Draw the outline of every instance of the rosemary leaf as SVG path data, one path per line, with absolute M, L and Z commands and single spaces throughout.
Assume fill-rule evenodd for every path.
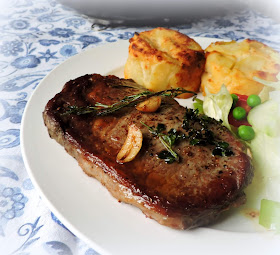
M 166 139 L 162 138 L 165 136 L 161 135 L 158 135 L 159 139 L 164 146 L 170 154 L 174 157 L 175 161 L 179 162 L 179 157 L 177 153 L 173 150 L 168 142 L 166 142 Z
M 180 88 L 177 88 L 175 89 L 171 89 L 163 91 L 155 92 L 148 91 L 144 91 L 138 94 L 134 95 L 127 96 L 122 99 L 118 102 L 115 103 L 111 105 L 106 105 L 99 102 L 95 103 L 95 105 L 94 106 L 90 106 L 80 107 L 74 105 L 66 107 L 69 108 L 63 114 L 63 115 L 68 114 L 74 114 L 78 115 L 87 114 L 91 113 L 97 116 L 107 115 L 117 111 L 123 108 L 124 107 L 135 105 L 138 103 L 147 99 L 154 96 L 160 96 L 169 97 L 173 98 L 184 93 L 191 93 L 195 95 L 197 93 Z
M 168 163 L 173 163 L 171 162 L 175 161 L 179 162 L 179 156 L 172 148 L 172 146 L 175 142 L 174 137 L 172 138 L 171 139 L 170 134 L 165 134 L 160 132 L 166 129 L 164 124 L 158 124 L 157 128 L 156 129 L 147 125 L 148 124 L 146 124 L 142 122 L 140 123 L 147 127 L 150 132 L 151 133 L 159 138 L 159 139 L 168 152 L 170 154 L 165 153 L 161 153 L 159 154 L 161 159 L 165 159 L 166 163 L 167 158 L 163 158 L 164 155 L 168 155 Z M 174 160 L 170 160 L 170 156 L 173 157 Z
M 66 112 L 62 113 L 62 115 L 73 114 L 77 115 L 81 115 L 90 113 L 94 113 L 97 112 L 98 108 L 94 106 L 90 106 L 80 107 L 74 105 L 72 106 L 68 106 L 68 110 Z

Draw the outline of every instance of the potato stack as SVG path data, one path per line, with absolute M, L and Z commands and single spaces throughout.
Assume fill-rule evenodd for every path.
M 153 91 L 159 91 L 179 87 L 193 91 L 198 91 L 201 83 L 201 76 L 204 71 L 205 61 L 205 55 L 203 50 L 199 44 L 189 37 L 174 30 L 163 28 L 157 28 L 152 30 L 139 33 L 135 33 L 134 37 L 130 39 L 129 54 L 125 67 L 124 76 L 128 79 L 132 79 L 137 83 Z M 184 94 L 180 97 L 187 98 L 193 94 Z
M 247 39 L 240 42 L 233 41 L 229 42 L 217 42 L 210 45 L 205 49 L 206 55 L 206 59 L 205 72 L 202 77 L 201 86 L 201 91 L 205 94 L 206 87 L 210 93 L 218 93 L 222 85 L 224 84 L 230 93 L 242 94 L 243 95 L 259 94 L 263 90 L 264 85 L 256 81 L 255 76 L 263 80 L 275 82 L 277 81 L 277 76 L 280 70 L 280 58 L 279 53 L 262 43 L 254 40 Z

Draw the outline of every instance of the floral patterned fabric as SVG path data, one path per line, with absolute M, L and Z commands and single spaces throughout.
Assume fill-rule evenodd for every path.
M 0 165 L 0 254 L 76 254 L 91 255 L 99 254 L 69 231 L 46 206 L 32 185 L 23 163 L 20 147 L 20 131 L 22 115 L 27 102 L 39 82 L 54 68 L 68 58 L 87 48 L 110 43 L 120 40 L 127 40 L 132 37 L 134 32 L 149 29 L 144 27 L 138 28 L 118 27 L 97 31 L 91 30 L 92 20 L 78 13 L 51 0 L 12 0 L 6 9 L 0 10 Z M 217 38 L 238 40 L 246 38 L 256 39 L 280 51 L 280 26 L 271 19 L 253 11 L 244 10 L 241 12 L 225 16 L 193 20 L 187 24 L 176 27 L 183 33 L 193 36 L 212 37 Z

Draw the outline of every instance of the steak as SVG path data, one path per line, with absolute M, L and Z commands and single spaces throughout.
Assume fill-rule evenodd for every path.
M 51 137 L 64 147 L 67 152 L 76 159 L 83 170 L 86 174 L 99 180 L 109 191 L 119 201 L 131 204 L 141 209 L 146 216 L 155 220 L 161 224 L 178 229 L 188 229 L 213 223 L 219 217 L 221 213 L 231 207 L 243 204 L 245 200 L 244 188 L 252 181 L 253 171 L 250 157 L 246 153 L 246 146 L 240 141 L 225 127 L 218 121 L 181 106 L 172 98 L 163 96 L 160 108 L 155 112 L 146 113 L 137 110 L 133 104 L 107 115 L 71 113 L 69 106 L 82 107 L 94 106 L 98 103 L 109 105 L 116 103 L 128 96 L 140 93 L 144 90 L 136 86 L 132 80 L 120 79 L 114 76 L 103 76 L 96 74 L 82 76 L 66 83 L 61 92 L 54 96 L 47 104 L 43 113 L 44 122 Z M 124 163 L 117 162 L 116 157 L 127 137 L 128 127 L 132 122 L 141 130 L 143 137 L 142 148 L 132 161 Z M 159 138 L 149 130 L 148 126 L 156 128 L 160 124 L 165 125 L 165 134 L 170 130 L 180 133 L 183 138 L 176 142 L 172 148 L 180 157 L 179 162 L 168 163 L 158 156 L 166 149 Z M 226 153 L 220 153 L 226 143 Z

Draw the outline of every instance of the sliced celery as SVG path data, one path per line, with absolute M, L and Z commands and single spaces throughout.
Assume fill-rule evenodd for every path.
M 268 229 L 272 230 L 276 230 L 277 233 L 280 233 L 280 202 L 272 201 L 273 200 L 262 199 L 261 202 L 260 214 L 259 219 L 259 224 L 263 226 Z

